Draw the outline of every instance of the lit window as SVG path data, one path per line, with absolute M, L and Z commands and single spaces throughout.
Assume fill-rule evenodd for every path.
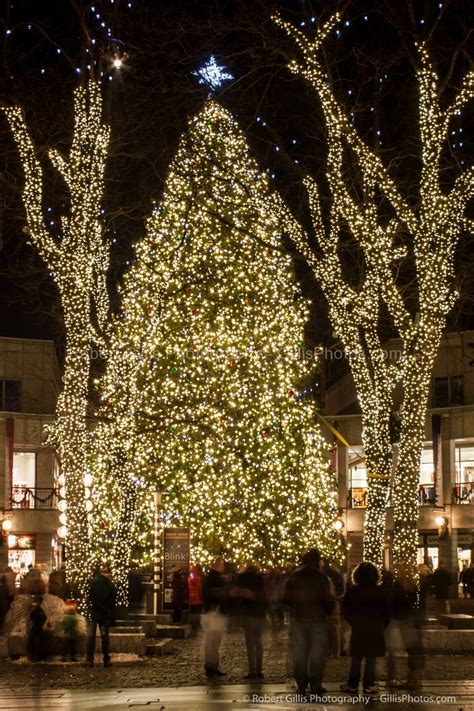
M 367 474 L 363 448 L 361 447 L 352 447 L 349 451 L 349 460 L 348 464 L 349 474 L 349 494 L 348 498 L 349 507 L 354 508 L 367 507 Z
M 457 444 L 455 447 L 455 458 L 456 478 L 453 496 L 454 503 L 458 503 L 465 504 L 474 503 L 474 444 Z

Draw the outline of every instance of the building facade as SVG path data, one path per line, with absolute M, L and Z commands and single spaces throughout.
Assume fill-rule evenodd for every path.
M 435 569 L 440 563 L 454 574 L 474 560 L 473 546 L 474 522 L 474 330 L 458 334 L 448 334 L 443 338 L 433 371 L 431 393 L 425 427 L 425 439 L 420 464 L 420 481 L 418 493 L 419 513 L 419 540 L 418 563 L 428 562 Z M 339 487 L 339 503 L 345 533 L 349 545 L 349 566 L 362 560 L 362 541 L 367 492 L 367 479 L 361 433 L 362 427 L 360 411 L 352 378 L 349 374 L 325 391 L 323 413 L 326 420 L 343 435 L 350 447 L 344 445 L 334 436 L 335 453 L 334 461 L 337 471 Z M 387 505 L 387 522 L 385 552 L 385 565 L 391 565 L 391 533 L 393 529 L 393 508 L 390 499 Z M 400 341 L 394 339 L 386 344 L 387 358 L 394 361 L 402 355 Z M 393 448 L 394 470 L 397 462 L 396 433 Z
M 58 462 L 53 448 L 45 444 L 45 427 L 53 421 L 60 382 L 60 374 L 53 341 L 10 338 L 0 338 L 0 446 L 0 518 L 2 522 L 2 546 L 0 550 L 0 563 L 2 567 L 8 564 L 20 574 L 26 572 L 30 564 L 39 564 L 48 570 L 57 565 L 59 553 L 56 538 L 58 523 L 57 499 L 58 483 Z

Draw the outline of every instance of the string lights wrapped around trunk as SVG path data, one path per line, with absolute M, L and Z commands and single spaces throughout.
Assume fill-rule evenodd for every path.
M 393 554 L 396 573 L 415 569 L 417 548 L 418 492 L 421 453 L 432 368 L 448 313 L 456 298 L 453 267 L 455 249 L 462 231 L 469 226 L 465 216 L 465 208 L 474 191 L 474 173 L 472 168 L 460 171 L 449 192 L 441 187 L 441 154 L 447 143 L 450 124 L 473 95 L 474 72 L 467 73 L 452 104 L 444 109 L 440 106 L 440 83 L 425 45 L 418 46 L 419 68 L 417 73 L 420 147 L 422 165 L 417 206 L 409 204 L 377 153 L 366 145 L 351 122 L 349 113 L 338 100 L 321 59 L 321 45 L 341 20 L 337 13 L 311 38 L 278 16 L 274 19 L 296 42 L 303 56 L 303 62 L 291 61 L 290 70 L 305 78 L 314 89 L 320 102 L 325 120 L 328 151 L 326 173 L 333 201 L 328 222 L 322 218 L 318 186 L 310 176 L 305 181 L 311 209 L 313 225 L 324 258 L 317 259 L 308 244 L 308 236 L 286 206 L 281 206 L 288 231 L 296 246 L 313 270 L 327 297 L 334 331 L 347 352 L 362 412 L 363 430 L 362 435 L 367 461 L 369 491 L 364 534 L 364 557 L 381 565 L 384 538 L 385 512 L 392 461 L 389 420 L 395 386 L 401 384 L 403 391 L 398 464 L 393 485 L 394 527 Z M 341 229 L 349 230 L 362 249 L 366 265 L 365 278 L 360 288 L 355 289 L 344 279 L 339 251 Z M 415 315 L 409 311 L 396 277 L 402 259 L 407 253 L 408 246 L 397 246 L 397 236 L 402 233 L 410 233 L 410 243 L 415 264 L 418 305 Z M 378 329 L 382 306 L 387 308 L 403 345 L 403 356 L 397 364 L 386 359 Z M 348 154 L 357 164 L 364 185 L 361 197 L 356 198 L 347 181 Z M 376 195 L 382 194 L 395 215 L 388 223 L 381 214 Z
M 57 418 L 53 435 L 60 455 L 63 499 L 62 513 L 67 521 L 66 550 L 66 571 L 68 580 L 82 596 L 91 566 L 89 538 L 90 515 L 87 416 L 91 344 L 101 340 L 97 330 L 104 326 L 108 311 L 106 276 L 109 260 L 109 247 L 104 239 L 100 213 L 104 190 L 104 176 L 109 144 L 109 127 L 102 122 L 102 98 L 100 82 L 91 80 L 74 90 L 74 128 L 69 156 L 65 157 L 53 148 L 48 151 L 49 158 L 67 186 L 70 200 L 67 213 L 62 216 L 59 231 L 47 224 L 44 214 L 44 174 L 21 108 L 17 106 L 3 108 L 19 152 L 25 180 L 23 196 L 29 240 L 44 260 L 58 288 L 63 312 L 66 339 L 63 386 L 57 405 Z

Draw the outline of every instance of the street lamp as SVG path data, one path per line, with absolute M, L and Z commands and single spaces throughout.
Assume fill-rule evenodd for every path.
M 438 536 L 440 539 L 446 537 L 448 532 L 448 520 L 445 516 L 441 515 L 437 515 L 434 520 L 435 524 L 438 528 Z
M 10 532 L 11 531 L 13 526 L 13 522 L 11 521 L 12 520 L 7 518 L 2 521 L 2 530 L 6 533 Z

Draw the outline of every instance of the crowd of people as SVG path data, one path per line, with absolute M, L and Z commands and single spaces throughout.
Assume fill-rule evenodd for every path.
M 275 635 L 288 623 L 287 672 L 295 680 L 299 694 L 322 694 L 325 662 L 328 655 L 338 656 L 343 650 L 351 655 L 349 678 L 340 687 L 345 692 L 357 694 L 361 678 L 364 694 L 376 693 L 375 669 L 377 657 L 386 657 L 388 685 L 395 687 L 419 689 L 424 665 L 422 631 L 428 597 L 444 605 L 448 599 L 452 581 L 450 573 L 440 564 L 434 572 L 426 565 L 418 566 L 418 584 L 414 583 L 414 570 L 402 570 L 396 581 L 388 570 L 381 573 L 372 563 L 363 561 L 344 575 L 314 548 L 303 556 L 299 566 L 262 572 L 254 561 L 249 562 L 238 569 L 217 557 L 205 574 L 200 564 L 191 566 L 190 571 L 175 570 L 172 580 L 173 621 L 180 622 L 183 609 L 189 610 L 194 627 L 202 626 L 204 635 L 204 672 L 212 680 L 226 674 L 220 667 L 220 648 L 225 631 L 242 627 L 247 652 L 248 672 L 244 679 L 256 682 L 264 678 L 264 657 L 263 634 L 266 624 Z M 77 661 L 78 610 L 63 569 L 54 571 L 48 576 L 37 566 L 32 566 L 17 589 L 13 572 L 8 567 L 0 578 L 0 611 L 3 617 L 18 591 L 33 597 L 29 615 L 28 652 L 32 661 L 44 658 L 44 626 L 47 618 L 42 607 L 43 596 L 47 591 L 63 600 L 64 660 Z M 116 590 L 109 568 L 105 565 L 95 570 L 88 584 L 86 666 L 94 666 L 97 628 L 100 633 L 104 666 L 110 666 L 110 628 L 115 622 Z M 460 572 L 460 580 L 465 596 L 474 594 L 474 564 Z M 401 682 L 399 652 L 400 640 L 408 656 L 408 680 Z M 131 584 L 137 577 L 131 575 L 130 594 L 135 606 L 140 598 L 139 586 Z M 341 620 L 350 628 L 350 644 L 346 649 L 341 629 Z
M 358 692 L 364 658 L 365 662 L 362 680 L 364 694 L 376 694 L 375 659 L 387 655 L 387 673 L 390 686 L 417 689 L 420 685 L 424 663 L 422 628 L 428 588 L 416 586 L 411 571 L 407 570 L 395 581 L 387 571 L 383 577 L 372 563 L 364 561 L 354 568 L 350 577 L 346 578 L 326 560 L 321 561 L 319 552 L 313 548 L 304 555 L 299 566 L 292 570 L 264 575 L 252 561 L 235 574 L 229 573 L 222 558 L 215 558 L 210 570 L 202 579 L 202 624 L 205 636 L 204 653 L 204 673 L 211 678 L 226 676 L 219 664 L 219 651 L 225 631 L 239 620 L 244 632 L 249 669 L 245 679 L 263 680 L 263 649 L 262 636 L 267 616 L 274 630 L 281 626 L 287 615 L 289 623 L 288 665 L 300 695 L 324 693 L 323 681 L 325 661 L 329 653 L 339 654 L 341 645 L 340 616 L 347 622 L 351 630 L 349 651 L 351 662 L 348 680 L 340 686 L 342 691 L 354 694 Z M 408 679 L 402 683 L 399 672 L 398 647 L 392 641 L 395 625 L 408 655 Z
M 16 574 L 8 566 L 0 579 L 0 628 L 16 594 L 30 595 L 32 600 L 28 616 L 27 649 L 29 659 L 34 662 L 41 661 L 49 656 L 49 634 L 45 628 L 47 616 L 43 606 L 44 595 L 48 593 L 62 599 L 64 604 L 62 620 L 63 636 L 63 660 L 77 661 L 78 615 L 74 592 L 66 580 L 65 570 L 61 568 L 53 571 L 48 576 L 41 567 L 32 565 L 16 587 Z M 102 646 L 103 663 L 105 667 L 111 666 L 110 651 L 110 627 L 115 623 L 116 599 L 116 588 L 112 580 L 110 568 L 106 565 L 95 569 L 88 585 L 86 606 L 87 633 L 85 666 L 93 667 L 94 663 L 97 629 L 99 629 Z

